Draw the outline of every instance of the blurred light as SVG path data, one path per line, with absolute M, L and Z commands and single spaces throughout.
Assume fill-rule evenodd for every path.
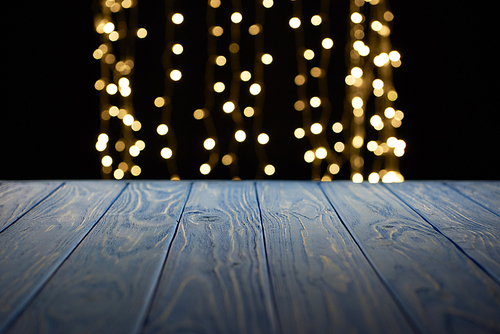
M 113 174 L 114 178 L 118 180 L 122 179 L 124 176 L 124 172 L 120 169 L 116 169 Z
M 168 133 L 168 129 L 169 130 L 167 125 L 165 124 L 161 124 L 159 125 L 158 125 L 157 129 L 157 133 L 160 135 L 166 135 Z
M 241 13 L 237 12 L 234 12 L 231 16 L 231 21 L 236 24 L 241 22 L 242 21 L 242 17 Z
M 131 174 L 134 176 L 138 176 L 140 175 L 142 170 L 141 169 L 139 166 L 135 165 L 131 168 Z
M 134 145 L 129 148 L 129 154 L 133 157 L 137 157 L 140 153 L 140 149 L 136 146 Z
M 382 182 L 387 183 L 399 182 L 403 182 L 404 180 L 401 174 L 397 174 L 393 171 L 390 171 L 382 177 Z
M 310 128 L 311 132 L 314 134 L 318 134 L 322 132 L 323 130 L 323 128 L 321 124 L 319 123 L 313 123 Z
M 371 29 L 378 32 L 379 31 L 382 29 L 382 25 L 381 22 L 377 21 L 373 21 L 371 24 Z
M 119 33 L 116 31 L 112 31 L 109 35 L 108 37 L 110 41 L 115 41 L 119 39 Z
M 311 67 L 310 73 L 312 77 L 318 78 L 323 76 L 323 74 L 324 74 L 322 69 L 318 67 L 313 67 L 312 69 Z
M 122 87 L 129 86 L 130 82 L 128 78 L 123 77 L 119 79 L 118 83 L 119 87 Z
M 118 168 L 122 170 L 123 172 L 127 172 L 129 167 L 127 163 L 123 161 L 118 164 Z
M 305 50 L 303 54 L 304 58 L 308 60 L 312 60 L 313 59 L 315 55 L 313 51 L 309 49 Z
M 230 113 L 234 111 L 235 109 L 235 104 L 233 102 L 229 101 L 223 104 L 223 111 L 226 113 Z
M 121 152 L 125 149 L 125 143 L 122 141 L 120 140 L 115 143 L 115 147 L 116 151 Z
M 291 28 L 296 29 L 301 26 L 301 20 L 297 17 L 293 17 L 289 20 L 289 24 Z
M 398 51 L 391 51 L 389 54 L 389 59 L 394 62 L 396 62 L 400 60 L 401 56 Z
M 242 71 L 240 75 L 240 79 L 245 82 L 250 80 L 252 76 L 250 72 L 248 71 Z
M 372 140 L 367 143 L 367 147 L 368 151 L 373 152 L 377 149 L 378 145 L 377 142 Z
M 117 93 L 118 89 L 118 87 L 113 83 L 111 83 L 106 86 L 106 91 L 108 94 L 113 95 Z
M 167 147 L 166 147 L 162 149 L 160 153 L 161 155 L 164 159 L 168 159 L 172 157 L 173 153 L 171 149 Z
M 225 166 L 229 166 L 233 161 L 233 158 L 231 154 L 227 154 L 223 156 L 221 160 L 222 162 Z
M 200 120 L 204 118 L 205 116 L 205 111 L 202 109 L 196 109 L 193 114 L 193 117 L 198 120 Z
M 105 133 L 101 133 L 98 137 L 98 141 L 106 143 L 109 141 L 109 136 Z
M 372 83 L 372 87 L 375 89 L 382 89 L 384 86 L 384 82 L 380 79 L 374 79 Z
M 306 77 L 304 75 L 300 74 L 295 77 L 294 81 L 297 86 L 300 86 L 304 84 L 306 80 Z
M 315 155 L 313 151 L 311 150 L 309 150 L 305 152 L 304 157 L 305 162 L 310 163 L 314 161 L 315 157 Z
M 332 128 L 333 132 L 338 133 L 340 133 L 343 129 L 343 127 L 341 123 L 339 122 L 337 122 L 333 124 Z
M 199 170 L 201 174 L 206 175 L 210 173 L 211 169 L 210 165 L 207 163 L 205 163 L 201 165 Z
M 257 83 L 255 83 L 250 86 L 249 90 L 252 95 L 258 95 L 261 91 L 261 86 Z
M 350 75 L 348 75 L 347 77 L 346 75 L 345 82 L 346 84 L 352 86 L 356 82 L 356 78 L 354 76 Z
M 333 47 L 334 43 L 332 39 L 330 38 L 325 38 L 322 40 L 322 44 L 323 48 L 327 49 L 331 49 Z
M 336 142 L 334 145 L 334 150 L 339 153 L 343 152 L 345 148 L 345 144 L 341 142 Z
M 96 81 L 94 85 L 94 88 L 99 91 L 103 89 L 104 89 L 105 85 L 105 84 L 104 80 L 100 79 Z
M 383 14 L 383 18 L 388 22 L 392 21 L 394 18 L 394 16 L 392 12 L 388 11 L 387 11 Z
M 103 53 L 100 49 L 96 49 L 93 53 L 93 57 L 96 59 L 101 59 L 103 55 Z
M 262 133 L 258 135 L 257 139 L 260 144 L 264 145 L 268 143 L 269 141 L 269 137 L 266 133 Z
M 354 12 L 351 16 L 351 21 L 354 23 L 361 23 L 363 21 L 363 17 L 360 13 L 356 12 Z
M 123 117 L 123 123 L 128 126 L 132 125 L 132 124 L 134 121 L 134 117 L 132 115 L 128 114 Z
M 145 38 L 147 35 L 147 30 L 145 28 L 141 28 L 137 30 L 137 36 L 140 38 Z
M 172 51 L 175 55 L 179 55 L 183 53 L 183 49 L 184 50 L 182 45 L 180 44 L 174 44 L 172 47 Z
M 354 97 L 352 100 L 352 106 L 354 109 L 358 109 L 362 108 L 364 103 L 362 98 L 360 97 Z
M 270 176 L 274 174 L 275 172 L 275 167 L 273 165 L 269 164 L 265 166 L 264 171 L 266 175 Z
M 302 139 L 305 135 L 305 133 L 304 129 L 300 128 L 296 128 L 294 132 L 294 136 L 298 139 Z
M 216 143 L 214 139 L 212 138 L 208 138 L 204 141 L 203 145 L 206 150 L 211 150 L 215 147 Z
M 217 8 L 221 5 L 221 1 L 219 0 L 210 0 L 209 3 L 212 8 Z
M 262 29 L 262 26 L 258 24 L 254 24 L 250 26 L 248 30 L 250 34 L 254 36 L 260 33 Z
M 159 108 L 163 107 L 165 104 L 165 99 L 162 97 L 156 97 L 154 101 L 154 105 Z
M 394 155 L 398 157 L 402 157 L 404 155 L 405 151 L 406 150 L 402 149 L 395 148 L 394 151 Z
M 182 74 L 180 70 L 175 69 L 170 72 L 170 78 L 174 81 L 178 81 L 182 78 Z
M 362 174 L 358 173 L 356 173 L 352 175 L 352 181 L 355 183 L 361 183 L 363 182 L 363 178 Z
M 261 59 L 262 63 L 265 63 L 263 64 L 268 65 L 272 63 L 273 59 L 273 57 L 269 54 L 265 54 L 263 55 L 262 55 Z
M 352 142 L 352 146 L 357 149 L 362 147 L 364 142 L 363 137 L 357 135 L 353 137 Z
M 135 146 L 141 151 L 145 149 L 145 142 L 141 140 L 137 140 L 135 143 Z
M 183 15 L 179 13 L 176 13 L 172 15 L 172 21 L 173 23 L 178 25 L 182 23 L 184 19 Z
M 303 101 L 299 100 L 294 103 L 294 109 L 298 111 L 301 111 L 305 109 L 305 103 Z
M 121 4 L 122 7 L 126 9 L 131 8 L 133 4 L 132 1 L 133 0 L 123 0 Z
M 334 163 L 330 165 L 329 165 L 328 169 L 330 173 L 334 175 L 338 173 L 340 170 L 340 168 L 338 164 Z
M 120 94 L 124 97 L 126 97 L 130 95 L 131 93 L 131 88 L 127 86 L 123 86 L 125 87 L 120 87 Z
M 393 148 L 395 148 L 397 143 L 397 138 L 393 137 L 389 137 L 386 142 L 387 142 L 388 147 Z
M 386 53 L 382 53 L 373 58 L 374 63 L 377 67 L 381 67 L 385 65 L 389 62 L 389 55 Z
M 245 108 L 243 112 L 246 117 L 252 117 L 254 114 L 255 113 L 253 108 L 249 106 Z
M 239 46 L 237 43 L 231 43 L 229 46 L 229 50 L 231 53 L 235 53 L 239 52 L 240 47 Z
M 235 135 L 235 139 L 239 142 L 243 142 L 246 138 L 246 133 L 242 130 L 238 130 L 237 132 L 236 130 L 234 137 Z
M 395 116 L 395 112 L 394 108 L 390 107 L 389 107 L 385 109 L 384 112 L 385 117 L 389 119 L 393 118 Z
M 216 82 L 213 87 L 214 91 L 218 93 L 220 93 L 224 91 L 225 90 L 225 86 L 224 83 L 220 82 Z
M 273 0 L 263 0 L 263 6 L 266 8 L 271 8 L 274 4 Z
M 111 22 L 109 22 L 105 24 L 103 28 L 103 31 L 108 34 L 114 31 L 115 27 L 115 25 Z
M 401 110 L 397 110 L 395 113 L 395 114 L 394 118 L 400 120 L 402 120 L 404 117 L 404 115 L 402 111 Z
M 310 100 L 310 105 L 314 108 L 316 108 L 320 106 L 321 104 L 321 99 L 318 97 L 312 97 Z
M 315 152 L 315 156 L 319 159 L 325 159 L 327 155 L 327 150 L 323 147 L 318 147 Z
M 375 115 L 370 118 L 370 123 L 373 127 L 377 128 L 378 127 L 382 124 L 383 124 L 381 117 L 377 115 Z
M 112 165 L 113 161 L 113 159 L 108 155 L 107 155 L 103 157 L 101 161 L 103 166 L 108 167 Z
M 225 65 L 227 60 L 226 59 L 224 56 L 220 55 L 215 58 L 215 62 L 218 66 L 222 66 Z
M 387 95 L 387 96 L 390 101 L 394 101 L 397 100 L 398 96 L 397 92 L 395 91 L 389 91 Z
M 134 131 L 138 131 L 142 128 L 142 124 L 138 121 L 136 120 L 132 123 L 131 128 Z
M 210 32 L 212 35 L 218 37 L 222 35 L 223 33 L 223 28 L 219 26 L 213 26 L 212 28 L 211 26 Z
M 311 23 L 315 26 L 317 26 L 321 24 L 322 23 L 322 19 L 320 15 L 315 15 L 311 17 Z
M 378 183 L 380 179 L 380 177 L 378 173 L 374 172 L 373 172 L 369 175 L 368 180 L 371 183 Z

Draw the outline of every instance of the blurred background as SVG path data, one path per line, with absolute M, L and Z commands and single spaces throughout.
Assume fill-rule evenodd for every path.
M 494 13 L 484 2 L 393 1 L 388 2 L 395 16 L 391 37 L 392 45 L 402 56 L 402 66 L 394 70 L 394 84 L 399 94 L 396 106 L 406 114 L 403 124 L 397 131 L 398 137 L 404 139 L 407 145 L 405 154 L 400 160 L 400 170 L 406 179 L 499 179 L 498 168 L 494 161 L 499 152 L 498 126 L 500 119 L 499 106 L 493 102 L 498 88 L 493 35 Z M 99 63 L 91 55 L 99 45 L 99 35 L 95 32 L 93 2 L 81 1 L 58 2 L 8 3 L 4 5 L 5 31 L 2 49 L 2 111 L 0 179 L 96 179 L 101 177 L 101 163 L 95 144 L 100 128 L 99 94 L 93 87 L 100 74 Z M 138 26 L 148 28 L 148 38 L 137 41 L 134 81 L 144 83 L 134 87 L 134 109 L 144 115 L 151 111 L 151 117 L 142 117 L 143 128 L 136 136 L 146 142 L 146 149 L 137 163 L 143 168 L 140 178 L 169 178 L 153 137 L 159 117 L 153 103 L 154 98 L 163 94 L 163 71 L 161 64 L 164 37 L 153 33 L 162 30 L 163 1 L 139 2 Z M 201 178 L 194 143 L 180 143 L 179 155 L 181 178 Z M 311 179 L 310 165 L 298 159 L 298 164 L 288 168 L 278 168 L 273 179 Z M 332 21 L 332 31 L 338 30 L 336 43 L 344 38 L 347 31 L 348 4 L 343 12 L 341 4 Z M 347 69 L 343 58 L 345 51 L 343 44 L 340 49 L 338 78 L 339 106 L 343 105 L 342 88 Z M 296 144 L 284 139 L 269 149 L 268 156 L 278 156 Z M 194 71 L 204 70 L 204 60 L 197 65 L 195 59 L 186 58 L 184 66 Z M 282 5 L 270 10 L 282 11 L 283 19 L 286 23 L 292 14 Z M 276 38 L 269 47 L 278 50 L 288 47 Z M 275 94 L 288 94 L 285 86 L 274 92 L 266 92 L 266 100 Z M 203 105 L 203 82 L 199 101 L 190 98 L 186 103 Z M 202 131 L 187 124 L 179 132 Z M 205 1 L 189 2 L 191 8 L 199 3 L 201 9 L 206 7 Z M 214 174 L 203 178 L 229 178 L 229 175 Z M 287 117 L 274 120 L 286 127 Z M 339 179 L 349 179 L 349 173 L 339 173 Z M 277 73 L 269 72 L 270 77 L 283 74 L 276 69 Z M 196 29 L 197 22 L 193 20 L 192 28 Z M 205 45 L 199 48 L 205 55 Z

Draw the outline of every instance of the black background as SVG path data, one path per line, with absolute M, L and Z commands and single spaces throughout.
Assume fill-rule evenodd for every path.
M 400 161 L 400 169 L 406 179 L 499 179 L 496 163 L 500 142 L 496 134 L 500 118 L 496 99 L 498 80 L 494 13 L 481 2 L 395 1 L 389 3 L 395 17 L 392 39 L 393 46 L 402 54 L 403 65 L 394 72 L 395 86 L 400 94 L 396 106 L 405 112 L 404 124 L 398 131 L 398 136 L 407 142 L 406 154 Z M 99 155 L 94 146 L 99 130 L 98 94 L 92 86 L 99 77 L 99 63 L 92 58 L 92 53 L 99 44 L 99 38 L 93 27 L 93 12 L 90 4 L 83 1 L 39 2 L 32 4 L 11 2 L 5 5 L 5 28 L 2 51 L 2 77 L 0 179 L 100 179 Z M 163 87 L 157 92 L 134 86 L 136 110 L 147 103 L 149 109 L 153 98 L 161 94 Z M 154 27 L 151 17 L 157 13 L 151 2 L 139 2 L 140 13 L 139 24 L 153 31 Z M 143 161 L 143 178 L 168 178 L 160 161 Z M 307 165 L 276 174 L 275 179 L 310 179 L 310 172 Z M 136 66 L 135 73 L 136 80 L 155 77 L 151 68 Z M 184 178 L 200 177 L 196 171 L 199 164 L 192 164 L 195 168 L 186 171 Z M 153 158 L 155 152 L 145 153 L 144 158 Z M 283 12 L 283 20 L 288 20 L 289 14 Z M 137 65 L 142 56 L 138 48 Z M 147 131 L 148 121 L 143 121 L 145 127 L 143 131 Z

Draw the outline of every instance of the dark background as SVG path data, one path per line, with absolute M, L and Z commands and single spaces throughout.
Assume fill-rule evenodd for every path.
M 406 179 L 499 179 L 498 168 L 494 161 L 498 157 L 500 140 L 496 134 L 500 118 L 498 104 L 493 102 L 497 96 L 496 33 L 494 13 L 481 2 L 393 1 L 388 2 L 395 17 L 392 39 L 393 46 L 402 54 L 403 65 L 394 71 L 395 86 L 399 93 L 397 107 L 405 112 L 404 124 L 398 130 L 398 136 L 407 142 L 406 154 L 400 161 L 400 169 Z M 89 179 L 100 178 L 99 155 L 94 146 L 99 130 L 98 94 L 92 86 L 99 77 L 99 63 L 92 58 L 92 53 L 99 44 L 99 38 L 93 27 L 93 14 L 90 3 L 72 1 L 68 2 L 42 2 L 5 5 L 5 32 L 2 49 L 2 78 L 0 179 Z M 139 25 L 152 29 L 151 15 L 155 15 L 154 7 L 146 8 L 146 2 L 140 2 Z M 274 178 L 291 179 L 310 179 L 309 167 L 303 163 L 304 169 L 297 169 L 292 173 L 276 173 Z M 157 92 L 144 91 L 140 98 L 141 88 L 136 86 L 135 93 L 136 111 L 142 103 L 151 103 L 149 96 L 162 95 L 163 87 Z M 168 178 L 161 168 L 148 167 L 150 162 L 144 162 L 142 178 Z M 135 74 L 136 79 L 147 75 L 151 69 L 137 66 Z M 283 19 L 287 21 L 290 15 L 283 12 Z M 159 160 L 150 166 L 163 166 Z

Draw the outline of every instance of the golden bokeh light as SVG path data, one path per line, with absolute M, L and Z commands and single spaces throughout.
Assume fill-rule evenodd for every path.
M 172 22 L 177 25 L 181 24 L 184 20 L 184 16 L 180 13 L 176 13 L 172 15 Z
M 210 173 L 211 172 L 211 168 L 209 164 L 207 163 L 205 163 L 201 165 L 199 170 L 201 174 L 206 175 Z
M 268 143 L 269 142 L 269 138 L 268 134 L 264 133 L 260 133 L 257 138 L 257 140 L 260 144 L 264 145 Z
M 177 43 L 172 46 L 172 51 L 175 55 L 179 55 L 183 53 L 184 49 L 182 45 Z
M 165 105 L 165 101 L 164 97 L 156 97 L 154 101 L 154 105 L 159 108 L 163 107 Z
M 316 135 L 321 133 L 323 130 L 323 126 L 319 123 L 313 123 L 310 128 L 311 133 L 316 134 Z
M 275 172 L 275 167 L 273 165 L 269 164 L 265 166 L 264 169 L 265 174 L 269 176 L 273 175 Z
M 164 147 L 160 152 L 160 155 L 165 159 L 169 159 L 171 158 L 173 154 L 172 150 L 168 147 Z
M 238 12 L 234 12 L 231 16 L 231 21 L 236 24 L 240 23 L 242 20 L 242 14 Z
M 179 70 L 175 69 L 170 72 L 170 78 L 174 81 L 179 81 L 182 77 L 182 72 Z
M 167 134 L 169 129 L 168 130 L 168 126 L 165 124 L 162 124 L 158 125 L 157 129 L 157 133 L 162 136 Z
M 235 133 L 234 138 L 235 136 L 236 141 L 241 142 L 245 141 L 246 137 L 246 133 L 242 130 L 237 130 Z
M 320 15 L 315 15 L 311 17 L 311 22 L 314 26 L 318 26 L 322 23 L 322 19 Z
M 343 125 L 339 122 L 337 122 L 333 124 L 332 127 L 333 132 L 338 133 L 342 132 L 343 128 Z
M 226 113 L 232 113 L 235 109 L 235 105 L 232 101 L 228 101 L 223 104 L 223 111 Z
M 208 138 L 204 141 L 203 145 L 206 150 L 211 150 L 215 147 L 216 143 L 214 139 L 212 138 Z
M 250 117 L 254 116 L 255 113 L 254 108 L 253 108 L 249 106 L 245 108 L 243 112 L 246 117 Z
M 147 30 L 144 28 L 139 28 L 137 31 L 137 37 L 142 39 L 146 37 L 147 35 Z
M 289 24 L 291 28 L 295 29 L 299 28 L 301 24 L 301 20 L 297 17 L 293 17 L 289 20 Z
M 261 86 L 257 83 L 255 83 L 250 86 L 249 90 L 252 95 L 258 95 L 261 91 Z
M 269 54 L 266 53 L 261 56 L 261 60 L 263 64 L 268 65 L 272 63 L 273 61 L 273 57 Z
M 301 139 L 305 136 L 305 132 L 303 128 L 298 128 L 294 130 L 294 135 L 297 139 Z

